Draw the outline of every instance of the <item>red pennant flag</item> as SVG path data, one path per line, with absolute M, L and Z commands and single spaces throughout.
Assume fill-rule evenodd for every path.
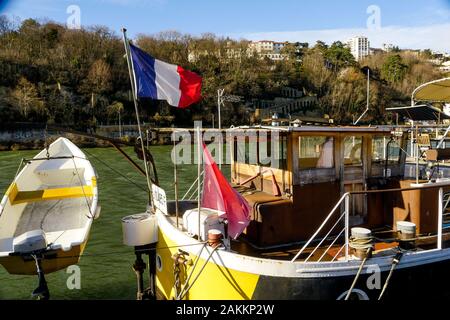
M 205 144 L 203 144 L 204 172 L 204 181 L 202 195 L 202 207 L 218 210 L 220 212 L 219 216 L 226 218 L 228 221 L 228 234 L 235 239 L 241 234 L 248 225 L 250 221 L 250 206 L 244 198 L 234 189 L 232 187 L 223 175 L 215 162 Z

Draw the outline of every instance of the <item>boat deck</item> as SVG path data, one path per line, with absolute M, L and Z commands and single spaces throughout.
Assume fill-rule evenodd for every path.
M 18 236 L 26 232 L 33 230 L 43 230 L 46 232 L 55 232 L 63 230 L 82 228 L 85 225 L 87 218 L 82 212 L 88 212 L 86 201 L 84 198 L 68 198 L 70 199 L 51 200 L 27 203 L 17 225 L 14 236 Z

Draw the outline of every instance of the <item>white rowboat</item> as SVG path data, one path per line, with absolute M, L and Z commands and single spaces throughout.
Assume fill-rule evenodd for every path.
M 15 178 L 9 187 L 0 204 L 0 262 L 10 274 L 37 274 L 36 267 L 33 255 L 39 253 L 42 258 L 42 271 L 48 273 L 56 271 L 78 262 L 86 244 L 93 219 L 99 215 L 97 181 L 95 171 L 90 162 L 79 148 L 66 138 L 59 138 L 47 148 L 43 150 L 32 159 L 25 161 L 25 165 Z

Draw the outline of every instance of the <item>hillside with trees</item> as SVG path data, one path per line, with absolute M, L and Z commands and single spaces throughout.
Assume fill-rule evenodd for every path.
M 160 101 L 141 101 L 142 120 L 158 126 L 192 126 L 192 120 L 204 120 L 204 126 L 211 125 L 211 114 L 216 112 L 216 94 L 218 88 L 225 88 L 226 92 L 241 96 L 247 101 L 254 99 L 270 99 L 280 94 L 281 88 L 288 86 L 304 90 L 310 94 L 317 94 L 319 103 L 317 107 L 320 113 L 329 115 L 339 123 L 349 123 L 366 108 L 366 76 L 364 66 L 368 66 L 372 72 L 370 86 L 370 112 L 364 121 L 381 122 L 389 121 L 389 115 L 385 115 L 384 108 L 394 105 L 408 103 L 411 92 L 418 84 L 441 77 L 438 70 L 429 62 L 426 54 L 414 54 L 397 50 L 390 53 L 379 53 L 367 57 L 364 61 L 356 62 L 348 49 L 340 41 L 329 45 L 319 41 L 314 45 L 301 44 L 286 46 L 282 52 L 290 57 L 282 61 L 273 61 L 248 52 L 248 41 L 223 38 L 210 34 L 193 36 L 172 31 L 167 31 L 152 35 L 141 34 L 135 40 L 137 45 L 158 59 L 180 65 L 203 76 L 203 100 L 186 111 L 173 108 Z M 128 73 L 121 36 L 105 27 L 95 26 L 78 30 L 70 30 L 59 24 L 28 19 L 23 21 L 10 20 L 4 16 L 0 16 L 0 123 L 23 122 L 34 122 L 65 125 L 80 128 L 117 123 L 118 117 L 125 123 L 135 123 Z M 252 121 L 250 104 L 229 104 L 224 109 L 222 117 L 224 125 L 247 124 Z

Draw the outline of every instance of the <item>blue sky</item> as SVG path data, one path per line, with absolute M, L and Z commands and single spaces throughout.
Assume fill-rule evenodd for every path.
M 379 46 L 383 43 L 394 43 L 402 47 L 419 48 L 431 47 L 436 50 L 450 51 L 450 0 L 343 0 L 339 1 L 323 0 L 308 1 L 280 0 L 272 1 L 258 0 L 230 0 L 224 1 L 208 0 L 27 0 L 0 0 L 0 9 L 3 13 L 23 19 L 28 17 L 45 18 L 65 23 L 69 16 L 66 9 L 72 4 L 80 7 L 82 26 L 105 25 L 119 33 L 121 26 L 126 26 L 131 36 L 141 33 L 153 33 L 165 30 L 176 30 L 197 35 L 206 32 L 212 32 L 219 35 L 256 40 L 266 38 L 277 40 L 302 41 L 314 42 L 319 39 L 328 42 L 339 40 L 345 40 L 352 35 L 363 34 L 368 35 L 373 46 Z M 370 5 L 375 5 L 379 10 L 376 28 L 368 29 L 367 21 L 374 17 L 374 11 L 367 12 Z

